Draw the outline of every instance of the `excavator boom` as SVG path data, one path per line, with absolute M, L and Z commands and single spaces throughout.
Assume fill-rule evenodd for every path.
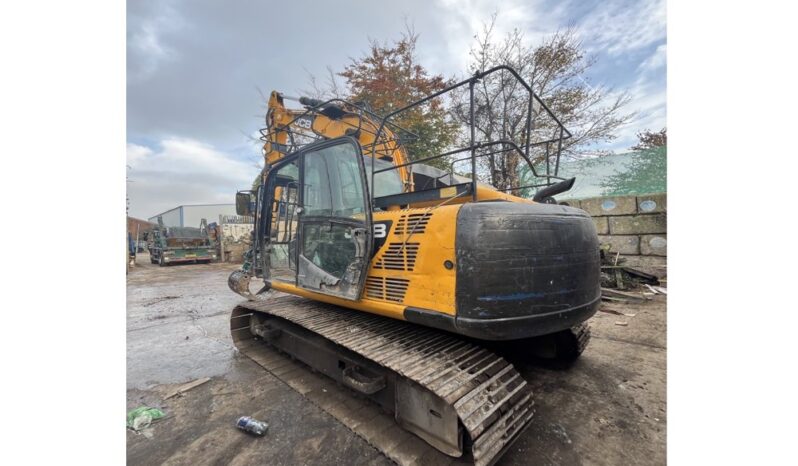
M 355 136 L 362 148 L 369 148 L 382 159 L 388 160 L 395 165 L 403 165 L 409 162 L 405 149 L 398 141 L 397 135 L 389 128 L 384 128 L 382 133 L 378 136 L 380 125 L 377 116 L 367 109 L 339 99 L 323 101 L 306 97 L 292 98 L 273 90 L 269 99 L 266 119 L 267 127 L 263 135 L 264 144 L 263 149 L 264 158 L 267 165 L 273 165 L 288 154 L 294 152 L 308 141 L 317 141 L 321 139 L 333 139 L 344 136 Z M 290 109 L 285 106 L 285 100 L 295 100 L 306 107 L 302 110 Z M 405 185 L 411 188 L 408 171 L 400 169 L 399 174 Z

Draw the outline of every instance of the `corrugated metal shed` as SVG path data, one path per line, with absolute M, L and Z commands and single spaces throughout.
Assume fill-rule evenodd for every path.
M 200 205 L 187 205 L 179 206 L 149 218 L 148 220 L 157 224 L 158 220 L 158 216 L 161 216 L 164 226 L 173 227 L 199 227 L 201 219 L 205 218 L 208 223 L 219 222 L 219 215 L 235 215 L 235 204 L 202 204 Z
M 164 226 L 171 227 L 179 227 L 183 226 L 181 222 L 182 214 L 182 210 L 183 206 L 179 206 L 151 217 L 148 220 L 153 223 L 158 224 L 158 217 L 161 216 Z
M 183 215 L 183 226 L 194 227 L 199 227 L 201 219 L 205 218 L 208 223 L 219 221 L 219 215 L 235 215 L 236 209 L 234 204 L 220 204 L 218 205 L 206 205 L 184 206 Z

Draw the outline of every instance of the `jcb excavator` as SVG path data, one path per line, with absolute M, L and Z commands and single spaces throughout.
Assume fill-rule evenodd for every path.
M 295 99 L 305 108 L 287 109 L 284 102 L 292 98 L 272 92 L 263 133 L 265 164 L 257 190 L 238 192 L 236 199 L 238 213 L 255 217 L 252 246 L 244 266 L 228 278 L 231 289 L 249 299 L 234 309 L 230 328 L 237 345 L 257 339 L 274 346 L 375 401 L 392 413 L 399 424 L 449 456 L 470 455 L 476 465 L 493 463 L 531 422 L 533 403 L 528 385 L 509 362 L 486 348 L 486 341 L 515 340 L 554 334 L 558 358 L 574 359 L 585 349 L 590 333 L 585 321 L 596 312 L 600 299 L 599 244 L 593 221 L 584 211 L 555 203 L 552 196 L 570 189 L 575 180 L 558 177 L 560 149 L 570 134 L 524 80 L 510 67 L 492 68 L 380 118 L 365 105 L 338 100 Z M 467 146 L 412 161 L 404 143 L 413 135 L 394 123 L 403 112 L 412 111 L 456 89 L 470 96 L 470 140 Z M 474 124 L 476 84 L 495 72 L 513 77 L 528 93 L 523 140 L 477 141 Z M 541 183 L 501 191 L 478 181 L 477 158 L 510 151 L 518 154 Z M 443 158 L 471 169 L 466 175 L 434 168 L 424 163 Z M 546 117 L 554 137 L 534 142 L 535 123 Z M 546 174 L 538 173 L 531 159 L 532 152 L 545 153 Z M 255 294 L 249 288 L 252 277 L 263 278 L 264 286 Z M 537 187 L 532 200 L 510 193 Z

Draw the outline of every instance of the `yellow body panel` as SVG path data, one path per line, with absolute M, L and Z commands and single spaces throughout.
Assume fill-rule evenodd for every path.
M 368 277 L 384 277 L 410 280 L 402 303 L 407 306 L 439 311 L 451 315 L 455 315 L 455 296 L 456 260 L 455 243 L 456 219 L 460 205 L 447 205 L 432 209 L 409 209 L 387 212 L 375 212 L 372 217 L 375 223 L 391 219 L 392 224 L 385 243 L 372 260 L 368 273 Z M 390 245 L 401 250 L 403 244 L 407 252 L 409 246 L 417 246 L 414 265 L 395 269 L 379 268 L 381 261 L 385 262 L 386 255 L 390 255 Z M 427 215 L 428 219 L 423 232 L 408 234 L 409 227 L 403 231 L 396 229 L 402 218 L 414 218 Z M 451 270 L 445 267 L 445 261 L 450 261 L 452 265 Z M 368 283 L 363 299 L 373 300 L 368 297 Z M 406 219 L 404 224 L 409 226 Z
M 394 318 L 403 319 L 404 309 L 409 306 L 438 311 L 450 315 L 455 315 L 455 293 L 456 265 L 455 241 L 456 217 L 461 205 L 445 205 L 430 209 L 407 209 L 373 213 L 373 223 L 391 221 L 391 227 L 386 230 L 385 242 L 372 259 L 367 274 L 367 283 L 359 300 L 352 301 L 306 290 L 288 282 L 272 279 L 271 286 L 276 290 L 346 307 Z M 380 287 L 373 284 L 393 280 L 401 281 L 407 280 L 407 286 L 401 299 L 395 294 L 383 292 L 391 285 Z M 446 261 L 451 261 L 451 268 L 446 267 Z M 418 223 L 414 219 L 424 219 Z
M 327 303 L 341 306 L 393 318 L 404 320 L 403 313 L 405 306 L 400 304 L 373 300 L 369 299 L 361 299 L 357 301 L 353 301 L 311 291 L 298 287 L 294 284 L 276 280 L 270 281 L 273 289 L 287 293 Z

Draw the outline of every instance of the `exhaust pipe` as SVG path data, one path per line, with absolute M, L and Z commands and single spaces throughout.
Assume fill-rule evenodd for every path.
M 533 198 L 533 201 L 538 202 L 542 202 L 546 199 L 558 194 L 565 192 L 571 189 L 575 181 L 575 177 L 572 178 L 558 182 L 558 183 L 548 186 L 542 189 L 537 191 Z
M 298 99 L 299 103 L 306 106 L 311 107 L 316 107 L 324 103 L 324 101 L 317 99 L 306 97 L 303 96 Z

